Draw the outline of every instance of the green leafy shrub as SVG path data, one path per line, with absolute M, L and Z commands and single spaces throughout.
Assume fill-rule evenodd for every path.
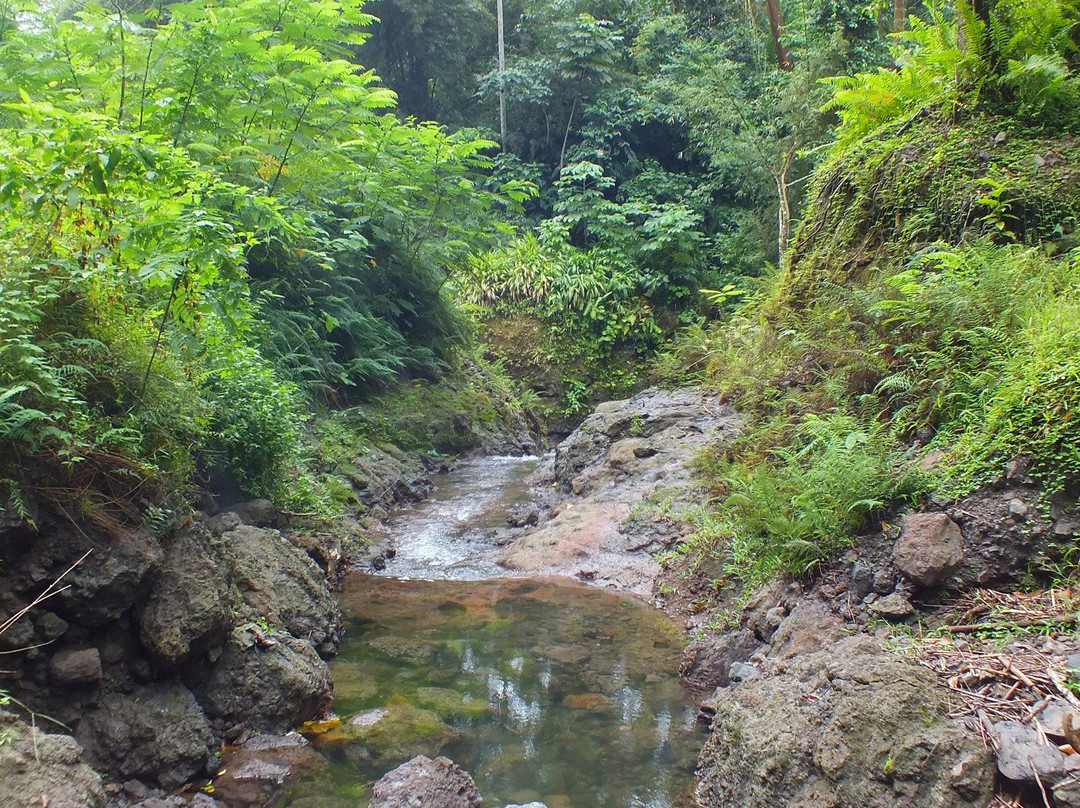
M 873 517 L 924 490 L 925 484 L 883 425 L 863 422 L 850 415 L 836 414 L 823 417 L 808 415 L 793 427 L 785 444 L 771 448 L 755 458 L 752 452 L 711 464 L 706 475 L 719 494 L 714 518 L 709 526 L 713 546 L 710 552 L 723 556 L 726 571 L 749 583 L 759 583 L 778 573 L 803 573 L 839 550 L 851 546 L 859 532 L 871 526 Z
M 277 487 L 282 477 L 283 466 L 297 456 L 301 429 L 304 419 L 302 400 L 295 385 L 280 380 L 271 364 L 248 345 L 229 345 L 226 350 L 216 351 L 209 359 L 209 370 L 202 384 L 212 409 L 209 421 L 211 448 L 219 450 L 225 466 L 254 494 L 272 496 L 281 493 Z

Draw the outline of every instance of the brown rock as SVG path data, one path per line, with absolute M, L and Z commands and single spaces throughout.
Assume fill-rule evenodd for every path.
M 909 514 L 904 518 L 901 533 L 893 549 L 893 558 L 897 567 L 906 578 L 921 586 L 930 587 L 939 585 L 958 567 L 963 559 L 963 537 L 958 525 L 945 514 L 937 513 Z
M 61 651 L 51 660 L 50 669 L 53 678 L 56 682 L 64 684 L 84 684 L 100 682 L 103 676 L 101 661 L 98 649 L 92 648 L 76 651 Z

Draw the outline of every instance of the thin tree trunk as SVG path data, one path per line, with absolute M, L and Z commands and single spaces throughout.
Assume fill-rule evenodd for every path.
M 784 21 L 780 0 L 766 0 L 766 8 L 770 26 L 771 37 L 778 66 L 785 71 L 792 71 L 794 67 L 793 60 L 789 51 L 782 42 Z
M 576 111 L 576 107 L 577 99 L 575 98 L 568 118 L 561 149 L 559 163 L 559 170 L 560 174 L 564 165 L 564 161 L 567 147 L 568 139 L 571 128 L 573 118 Z
M 123 121 L 124 108 L 126 101 L 127 75 L 126 62 L 126 50 L 125 21 L 122 7 L 118 2 L 113 4 L 118 16 L 121 64 L 120 89 L 120 96 L 118 105 L 117 120 L 117 127 L 121 126 Z
M 786 178 L 787 170 L 786 165 L 774 178 L 777 187 L 778 197 L 778 259 L 781 266 L 790 239 L 791 219 L 791 209 L 790 200 Z
M 500 133 L 500 144 L 502 152 L 506 150 L 506 118 L 505 95 L 502 84 L 506 68 L 505 57 L 503 0 L 497 0 L 498 55 L 499 85 L 498 99 L 499 103 Z

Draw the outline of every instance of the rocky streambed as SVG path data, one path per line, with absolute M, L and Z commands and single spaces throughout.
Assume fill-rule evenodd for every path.
M 1066 688 L 1038 691 L 1013 723 L 957 708 L 963 678 L 950 679 L 904 642 L 911 628 L 940 619 L 952 597 L 982 585 L 1014 583 L 1030 562 L 1061 558 L 1078 521 L 1066 502 L 1044 513 L 1020 458 L 998 482 L 962 501 L 930 500 L 921 513 L 901 516 L 811 579 L 765 586 L 729 622 L 709 607 L 717 592 L 704 572 L 661 570 L 655 556 L 688 534 L 679 505 L 702 500 L 688 468 L 697 449 L 729 440 L 739 431 L 738 413 L 698 391 L 651 391 L 603 405 L 549 456 L 531 461 L 490 457 L 434 482 L 466 493 L 427 534 L 419 526 L 434 511 L 399 513 L 404 539 L 387 532 L 369 573 L 440 581 L 418 584 L 365 576 L 345 583 L 346 645 L 334 673 L 338 718 L 305 726 L 306 736 L 283 734 L 331 704 L 330 660 L 338 650 L 343 619 L 326 586 L 341 561 L 340 541 L 289 532 L 269 503 L 249 503 L 178 525 L 164 535 L 135 530 L 113 535 L 73 528 L 56 514 L 36 513 L 36 531 L 19 522 L 0 526 L 0 548 L 9 564 L 0 583 L 0 607 L 13 615 L 87 548 L 92 554 L 69 578 L 70 588 L 2 634 L 7 649 L 24 648 L 17 674 L 0 685 L 67 725 L 80 742 L 29 728 L 22 712 L 0 714 L 0 805 L 140 807 L 265 805 L 285 797 L 294 808 L 374 805 L 474 806 L 481 791 L 492 801 L 567 806 L 927 806 L 984 808 L 998 782 L 1013 783 L 1020 804 L 1074 806 L 1072 757 L 1056 749 L 1075 701 Z M 397 502 L 420 497 L 430 485 L 426 468 L 399 457 L 392 473 L 378 460 L 356 478 L 356 491 L 389 492 Z M 693 640 L 681 655 L 670 631 L 627 595 L 652 600 L 687 622 Z M 1059 682 L 1066 656 L 1080 650 L 1074 638 L 1059 635 L 1031 653 L 1045 657 L 1049 683 Z M 204 793 L 175 789 L 226 769 Z M 694 767 L 694 722 L 710 731 Z M 675 668 L 695 695 L 690 708 L 673 676 Z M 391 766 L 418 753 L 417 760 L 369 785 Z M 633 768 L 648 772 L 639 786 L 622 782 Z M 439 754 L 448 753 L 476 775 L 471 778 Z M 517 577 L 509 582 L 469 583 L 496 575 Z

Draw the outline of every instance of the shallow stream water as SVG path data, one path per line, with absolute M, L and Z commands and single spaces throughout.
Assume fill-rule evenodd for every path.
M 340 598 L 347 625 L 341 652 L 333 666 L 336 707 L 345 724 L 313 739 L 329 760 L 329 766 L 300 782 L 285 799 L 290 808 L 365 807 L 373 780 L 414 754 L 446 755 L 472 774 L 488 807 L 541 800 L 551 808 L 672 808 L 689 786 L 701 739 L 696 727 L 696 710 L 676 676 L 682 632 L 666 615 L 640 601 L 566 580 L 489 577 L 496 569 L 483 559 L 483 531 L 504 520 L 508 507 L 521 498 L 530 460 L 488 459 L 465 465 L 439 481 L 434 498 L 402 515 L 391 525 L 399 551 L 389 571 L 412 579 L 355 575 L 347 581 Z

